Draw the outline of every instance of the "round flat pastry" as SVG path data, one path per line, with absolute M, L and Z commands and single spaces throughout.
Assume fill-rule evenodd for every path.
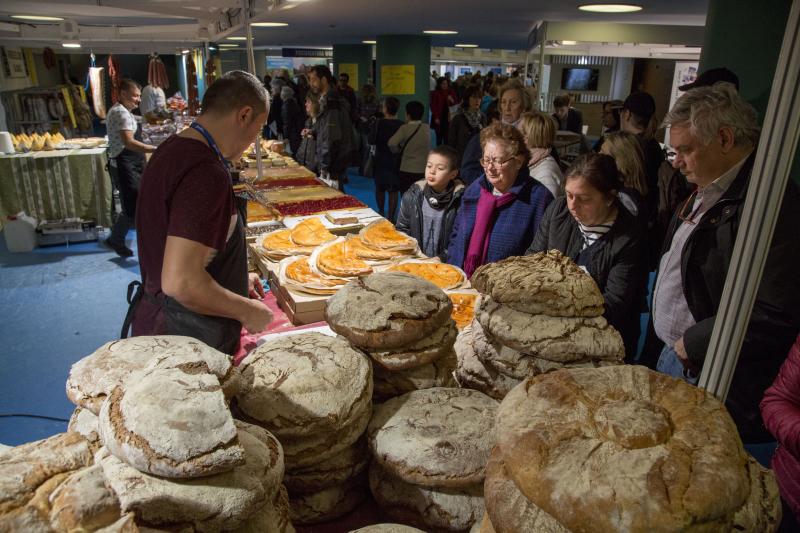
M 493 442 L 494 419 L 499 403 L 493 399 L 477 391 L 455 388 L 433 388 L 414 392 L 389 400 L 376 408 L 367 430 L 368 441 L 374 457 L 382 467 L 405 482 L 432 487 L 464 487 L 481 483 L 484 478 L 485 467 Z
M 75 404 L 90 410 L 93 414 L 99 414 L 102 403 L 114 387 L 122 383 L 128 376 L 149 366 L 155 358 L 164 359 L 181 358 L 181 364 L 191 361 L 205 362 L 208 368 L 222 382 L 233 376 L 231 358 L 224 354 L 191 337 L 163 335 L 165 336 L 141 336 L 109 342 L 98 348 L 95 352 L 73 364 L 66 385 L 67 397 Z
M 339 288 L 348 282 L 342 279 L 325 277 L 318 274 L 311 269 L 308 257 L 301 257 L 297 258 L 291 257 L 282 260 L 279 269 L 282 285 L 298 290 L 312 294 L 334 294 Z
M 271 232 L 261 237 L 258 242 L 268 257 L 273 258 L 281 258 L 296 255 L 310 255 L 313 251 L 315 247 L 300 246 L 292 242 L 291 237 L 292 230 L 288 229 L 284 229 Z
M 497 400 L 501 400 L 514 387 L 521 381 L 497 372 L 494 368 L 484 364 L 477 356 L 473 337 L 474 325 L 467 327 L 460 332 L 454 347 L 458 361 L 455 373 L 455 377 L 461 387 L 477 390 Z
M 427 337 L 451 319 L 452 303 L 443 291 L 431 283 L 409 274 L 392 272 L 374 274 L 350 282 L 328 300 L 325 311 L 325 319 L 333 330 L 344 336 L 355 345 L 367 349 L 387 350 L 411 344 Z
M 361 240 L 368 246 L 380 249 L 403 250 L 415 250 L 417 246 L 416 240 L 409 236 L 401 232 L 397 231 L 392 223 L 385 219 L 380 219 L 371 223 L 362 229 L 359 233 Z
M 415 250 L 386 250 L 371 247 L 364 243 L 359 236 L 353 236 L 348 238 L 348 242 L 350 247 L 358 258 L 368 261 L 386 261 L 394 259 L 398 257 L 404 257 L 412 254 Z
M 453 345 L 458 334 L 458 330 L 454 322 L 450 321 L 427 337 L 403 348 L 395 349 L 388 351 L 372 350 L 368 353 L 373 360 L 388 370 L 402 370 L 414 368 L 430 363 L 451 353 Z
M 204 373 L 194 374 L 178 368 L 156 368 L 132 377 L 125 385 L 115 387 L 101 409 L 99 417 L 99 429 L 102 442 L 111 453 L 143 472 L 170 478 L 185 478 L 200 477 L 228 471 L 244 462 L 244 451 L 238 441 L 236 428 L 216 376 Z
M 495 301 L 506 305 L 518 311 L 530 314 L 566 317 L 598 317 L 603 314 L 604 302 L 602 294 L 593 279 L 570 259 L 556 250 L 524 256 L 515 256 L 482 266 L 476 270 L 471 279 L 472 286 L 482 293 L 491 296 Z
M 393 476 L 373 462 L 369 469 L 369 482 L 371 491 L 377 503 L 391 518 L 427 531 L 467 531 L 475 522 L 480 521 L 485 511 L 482 484 L 473 485 L 462 489 L 442 488 L 437 489 L 409 484 Z
M 370 455 L 365 438 L 361 438 L 353 445 L 348 447 L 340 453 L 320 463 L 300 468 L 296 468 L 286 472 L 284 483 L 293 494 L 310 494 L 336 485 L 340 485 L 364 471 L 369 462 Z
M 471 293 L 447 293 L 453 303 L 453 308 L 452 317 L 459 329 L 462 329 L 471 323 L 474 317 L 478 295 Z
M 369 403 L 372 392 L 372 374 L 370 361 L 364 354 L 353 348 L 345 339 L 311 332 L 289 335 L 266 342 L 251 352 L 240 365 L 243 381 L 243 390 L 237 398 L 239 409 L 282 438 L 337 431 L 361 413 L 365 404 Z
M 456 387 L 457 383 L 454 377 L 454 372 L 457 365 L 457 356 L 452 348 L 449 353 L 431 363 L 405 370 L 388 370 L 379 365 L 374 365 L 374 379 L 373 402 L 381 402 L 413 391 L 441 387 Z
M 503 345 L 518 351 L 555 362 L 566 363 L 590 358 L 622 361 L 624 357 L 624 347 L 621 335 L 601 317 L 583 318 L 554 317 L 542 315 L 532 315 L 518 311 L 493 301 L 492 297 L 483 297 L 476 315 L 486 335 Z
M 466 279 L 465 273 L 460 269 L 452 265 L 442 263 L 415 261 L 406 261 L 399 264 L 390 266 L 386 271 L 399 272 L 403 272 L 417 276 L 430 282 L 444 290 L 452 289 L 458 287 L 463 284 Z
M 323 275 L 345 278 L 368 275 L 372 272 L 372 267 L 362 260 L 358 258 L 350 247 L 349 242 L 341 236 L 335 240 L 320 246 L 314 250 L 310 260 L 313 268 L 316 267 Z
M 329 231 L 324 225 L 319 217 L 312 217 L 304 220 L 297 225 L 291 230 L 290 239 L 296 245 L 308 247 L 314 247 L 329 241 L 336 239 L 336 236 Z
M 366 483 L 362 476 L 342 484 L 333 486 L 312 494 L 298 495 L 290 494 L 289 504 L 290 508 L 290 515 L 292 523 L 299 525 L 305 525 L 326 522 L 333 520 L 351 512 L 367 497 Z
M 775 495 L 765 491 L 756 496 L 761 500 L 748 505 L 752 482 L 746 454 L 733 421 L 722 403 L 704 390 L 640 366 L 622 365 L 602 368 L 561 370 L 530 378 L 510 392 L 499 407 L 496 425 L 497 448 L 507 473 L 525 497 L 568 529 L 582 531 L 590 523 L 592 531 L 733 531 L 737 513 L 747 506 L 759 515 L 749 523 L 769 523 L 762 514 L 780 505 Z

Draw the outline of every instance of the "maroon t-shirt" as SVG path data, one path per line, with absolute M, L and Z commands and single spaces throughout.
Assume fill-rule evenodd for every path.
M 161 275 L 167 236 L 177 236 L 197 242 L 219 251 L 224 250 L 237 211 L 229 174 L 213 150 L 201 141 L 173 135 L 161 144 L 149 161 L 142 176 L 138 198 L 136 224 L 139 260 L 146 293 L 156 297 L 162 295 Z M 133 323 L 133 335 L 155 335 L 165 332 L 160 308 L 144 298 L 137 308 Z M 208 273 L 216 279 L 214 271 Z

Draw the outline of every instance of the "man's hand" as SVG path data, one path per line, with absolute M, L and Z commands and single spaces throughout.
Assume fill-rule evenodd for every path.
M 686 369 L 691 372 L 695 375 L 699 374 L 700 369 L 697 368 L 697 367 L 689 358 L 685 348 L 683 337 L 680 337 L 676 342 L 673 347 L 679 360 L 684 367 Z
M 251 300 L 248 312 L 243 318 L 242 323 L 249 333 L 254 334 L 263 331 L 273 318 L 272 312 L 260 301 Z
M 248 287 L 249 297 L 253 299 L 262 299 L 265 295 L 261 279 L 259 275 L 255 273 L 248 273 Z

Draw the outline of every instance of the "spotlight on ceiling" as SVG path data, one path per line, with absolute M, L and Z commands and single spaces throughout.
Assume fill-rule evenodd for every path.
M 578 7 L 579 10 L 583 11 L 599 13 L 629 13 L 643 10 L 642 6 L 633 4 L 585 4 Z

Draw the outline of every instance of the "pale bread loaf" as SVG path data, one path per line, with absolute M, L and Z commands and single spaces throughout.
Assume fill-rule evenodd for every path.
M 369 462 L 370 457 L 366 439 L 362 438 L 336 455 L 322 462 L 305 467 L 287 470 L 284 480 L 287 489 L 294 494 L 308 494 L 320 491 L 335 485 L 340 485 L 364 471 Z
M 385 523 L 387 524 L 378 524 L 366 526 L 356 530 L 352 530 L 348 533 L 424 533 L 419 529 L 399 524 Z
M 458 362 L 455 372 L 456 379 L 461 387 L 477 390 L 497 400 L 502 400 L 509 391 L 521 381 L 500 373 L 492 367 L 486 364 L 477 356 L 474 336 L 476 322 L 472 322 L 460 332 L 454 347 L 457 356 Z
M 100 465 L 93 465 L 71 474 L 50 496 L 50 524 L 55 531 L 92 531 L 112 525 L 119 520 L 121 515 L 119 502 L 114 493 L 105 486 L 105 479 Z
M 71 416 L 68 425 L 68 431 L 78 433 L 86 439 L 94 449 L 102 445 L 99 434 L 98 422 L 98 417 L 88 409 L 76 407 Z
M 367 495 L 366 481 L 363 475 L 339 485 L 335 485 L 314 493 L 299 495 L 290 494 L 289 503 L 291 523 L 298 525 L 314 524 L 331 521 L 352 511 L 364 500 Z
M 287 492 L 285 487 L 281 486 L 271 501 L 266 504 L 252 516 L 240 527 L 236 529 L 236 533 L 295 533 L 289 514 L 289 502 Z
M 454 321 L 449 321 L 430 335 L 421 340 L 404 347 L 388 351 L 372 350 L 368 352 L 372 359 L 386 369 L 391 370 L 402 370 L 414 368 L 430 363 L 450 353 L 456 338 L 458 330 Z
M 455 352 L 451 349 L 448 354 L 428 364 L 411 369 L 392 371 L 383 368 L 379 365 L 373 366 L 374 378 L 373 401 L 379 402 L 417 390 L 421 390 L 436 387 L 455 387 L 456 383 L 453 373 L 457 365 L 457 358 Z

